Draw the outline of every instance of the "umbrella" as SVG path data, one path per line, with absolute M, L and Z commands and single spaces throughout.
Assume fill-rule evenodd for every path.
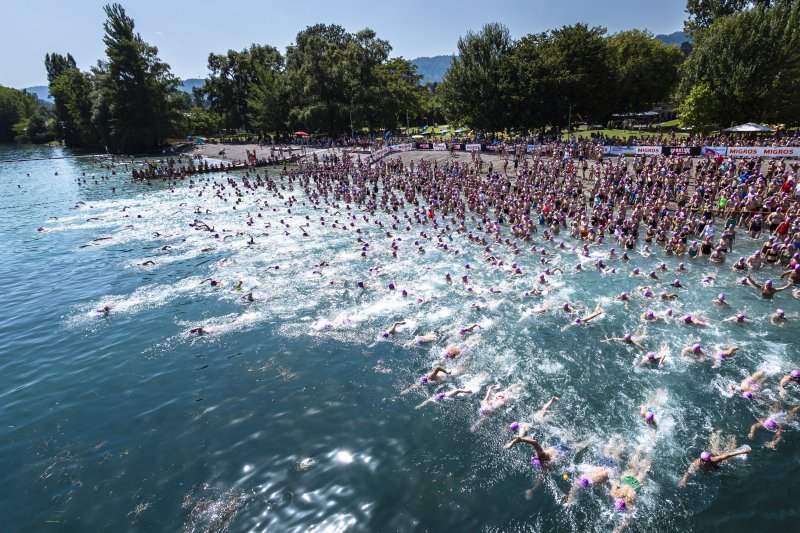
M 752 132 L 763 133 L 775 131 L 773 129 L 759 124 L 753 123 L 747 123 L 731 127 L 722 131 L 729 132 Z
M 464 133 L 468 130 L 462 129 L 458 129 L 460 130 L 455 130 L 454 134 L 455 133 Z
M 448 129 L 444 129 L 439 131 L 439 134 L 446 134 L 450 132 L 450 130 Z
M 293 133 L 298 136 L 306 136 L 310 135 L 306 132 L 302 131 L 297 131 Z
M 423 135 L 417 134 L 410 137 L 413 139 L 424 139 L 425 137 Z

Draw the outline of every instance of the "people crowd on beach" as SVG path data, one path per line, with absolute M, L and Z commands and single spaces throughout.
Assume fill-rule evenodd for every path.
M 370 240 L 359 225 L 378 226 L 393 258 L 410 250 L 422 258 L 432 246 L 457 258 L 466 245 L 482 251 L 486 264 L 513 277 L 531 280 L 524 297 L 537 297 L 567 268 L 578 272 L 589 268 L 630 277 L 630 289 L 615 298 L 627 302 L 634 298 L 649 302 L 679 300 L 686 288 L 680 278 L 688 263 L 681 262 L 673 273 L 664 263 L 648 273 L 630 265 L 633 252 L 670 256 L 734 271 L 739 282 L 726 291 L 753 290 L 764 299 L 792 300 L 800 297 L 800 199 L 796 164 L 780 159 L 671 156 L 595 157 L 594 143 L 552 143 L 549 149 L 534 153 L 516 149 L 496 151 L 499 157 L 487 162 L 478 152 L 444 160 L 424 157 L 407 163 L 398 155 L 378 161 L 333 151 L 303 161 L 272 176 L 251 166 L 244 171 L 241 180 L 194 177 L 184 169 L 203 164 L 201 160 L 167 162 L 169 181 L 188 180 L 188 186 L 238 205 L 243 195 L 265 189 L 281 200 L 281 207 L 267 204 L 245 214 L 247 226 L 259 227 L 265 210 L 287 210 L 307 201 L 321 214 L 296 228 L 281 219 L 281 231 L 309 237 L 311 224 L 348 232 L 365 259 L 380 242 Z M 419 406 L 476 398 L 479 423 L 521 398 L 520 384 L 491 385 L 481 400 L 473 389 L 446 385 L 462 371 L 458 364 L 480 343 L 479 323 L 459 328 L 455 336 L 464 338 L 441 349 L 441 360 L 425 371 L 406 392 L 439 389 Z M 571 505 L 593 486 L 606 487 L 615 509 L 626 513 L 625 526 L 654 459 L 651 449 L 639 447 L 623 462 L 624 444 L 612 438 L 603 460 L 576 478 L 564 504 Z M 780 392 L 778 400 L 748 432 L 752 440 L 761 429 L 775 436 L 766 446 L 774 449 L 782 439 L 787 424 L 800 408 L 787 399 L 786 390 L 800 384 L 800 370 L 788 369 L 778 378 L 757 372 L 730 389 L 731 393 L 753 401 L 771 386 Z M 697 313 L 677 314 L 671 308 L 662 314 L 644 310 L 641 323 L 664 321 L 696 330 L 699 339 L 679 356 L 694 361 L 712 360 L 714 369 L 735 357 L 738 346 L 709 349 L 701 337 L 710 320 Z M 567 443 L 547 447 L 532 435 L 557 400 L 554 396 L 528 420 L 511 423 L 512 446 L 526 444 L 535 451 L 530 463 L 543 475 L 571 449 Z M 718 469 L 721 463 L 752 449 L 723 446 L 715 433 L 707 450 L 698 450 L 679 486 L 685 486 L 694 472 Z M 605 339 L 638 351 L 637 366 L 660 369 L 670 354 L 666 345 L 649 351 L 646 336 L 630 331 L 622 336 Z M 583 327 L 604 314 L 599 305 L 591 314 L 566 301 L 560 309 L 534 308 L 531 313 L 563 313 L 564 328 Z M 574 267 L 551 267 L 549 249 L 573 250 L 580 259 Z M 644 426 L 657 436 L 660 414 L 650 406 L 631 406 L 639 410 Z M 203 220 L 199 207 L 192 229 L 208 233 L 210 240 L 231 237 Z M 462 283 L 468 292 L 471 266 L 466 263 L 463 274 L 441 273 L 446 283 Z M 762 243 L 750 256 L 732 257 L 743 238 Z M 386 339 L 404 337 L 403 320 L 393 322 L 381 336 Z M 515 258 L 525 255 L 536 257 L 540 272 L 527 272 Z M 410 340 L 410 345 L 440 342 L 441 336 L 433 332 Z M 777 328 L 792 320 L 779 308 L 768 318 Z M 728 296 L 722 291 L 709 305 L 729 308 Z M 355 290 L 371 290 L 369 280 L 349 280 Z M 191 335 L 213 334 L 213 328 L 199 325 L 190 330 Z M 724 320 L 746 323 L 751 317 L 738 313 Z M 255 301 L 252 292 L 243 297 L 245 304 Z M 322 326 L 323 331 L 337 328 L 333 323 Z M 113 308 L 103 307 L 102 315 L 113 313 Z M 211 287 L 223 284 L 210 278 Z M 400 289 L 389 282 L 388 290 Z M 327 265 L 315 265 L 319 272 Z

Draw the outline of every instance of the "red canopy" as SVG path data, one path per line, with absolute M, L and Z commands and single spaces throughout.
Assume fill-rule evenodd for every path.
M 296 131 L 294 134 L 298 136 L 308 136 L 309 134 L 307 132 L 301 131 Z

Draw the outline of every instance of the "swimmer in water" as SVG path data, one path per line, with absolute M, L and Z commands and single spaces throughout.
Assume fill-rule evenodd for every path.
M 472 337 L 463 343 L 455 344 L 450 344 L 443 350 L 441 355 L 442 357 L 451 359 L 456 357 L 464 353 L 476 345 L 479 339 L 478 337 Z
M 736 322 L 742 324 L 746 323 L 747 316 L 743 313 L 739 313 L 736 315 L 722 320 L 722 322 L 729 322 L 727 321 Z
M 724 293 L 720 293 L 712 302 L 716 305 L 724 307 L 730 307 L 730 305 L 726 300 L 725 294 Z
M 611 481 L 610 495 L 614 498 L 614 506 L 617 511 L 622 512 L 628 511 L 624 522 L 618 529 L 622 529 L 626 528 L 631 518 L 632 508 L 640 490 L 645 481 L 651 465 L 651 461 L 646 458 L 642 458 L 642 448 L 637 448 L 633 455 L 631 456 L 619 482 Z
M 488 388 L 484 397 L 481 401 L 481 406 L 478 412 L 481 417 L 480 421 L 506 405 L 511 401 L 515 400 L 521 387 L 520 384 L 513 384 L 502 390 L 495 392 L 499 385 L 493 384 Z M 472 427 L 474 431 L 477 424 Z
M 766 280 L 763 285 L 756 282 L 749 274 L 747 278 L 750 283 L 755 287 L 761 291 L 762 299 L 772 299 L 776 293 L 789 289 L 792 285 L 791 283 L 779 288 L 774 287 L 773 281 L 770 279 Z
M 474 329 L 483 327 L 480 324 L 476 323 L 466 327 L 461 328 L 460 327 L 459 334 L 464 335 L 473 332 Z
M 738 350 L 738 347 L 730 347 L 726 349 L 722 349 L 717 352 L 717 356 L 714 361 L 713 366 L 715 368 L 721 365 L 721 362 L 732 357 L 734 353 Z
M 703 327 L 707 326 L 708 322 L 703 320 L 696 316 L 690 315 L 692 314 L 688 314 L 683 317 L 683 323 L 686 325 L 691 325 Z
M 403 325 L 407 322 L 403 321 L 397 321 L 392 324 L 390 328 L 381 335 L 385 338 L 387 338 L 396 333 L 396 330 L 399 325 Z
M 438 336 L 435 332 L 431 332 L 424 335 L 418 336 L 413 339 L 408 345 L 417 344 L 424 344 L 437 341 L 438 340 Z
M 775 325 L 784 326 L 787 321 L 784 310 L 779 308 L 775 313 L 771 315 L 770 319 L 771 323 Z
M 760 391 L 764 383 L 768 378 L 764 370 L 759 370 L 741 381 L 738 386 L 733 384 L 728 384 L 728 390 L 731 392 L 739 391 L 744 398 L 752 399 L 756 393 Z
M 655 434 L 657 430 L 657 423 L 655 419 L 655 413 L 653 408 L 644 405 L 640 405 L 640 414 L 644 419 L 648 426 L 652 428 Z
M 568 328 L 572 326 L 583 325 L 603 314 L 603 311 L 599 304 L 596 307 L 594 312 L 588 316 L 576 318 L 573 322 L 567 325 L 562 328 L 562 332 Z
M 571 506 L 573 503 L 577 492 L 582 489 L 588 489 L 593 486 L 597 486 L 602 485 L 608 482 L 611 474 L 610 470 L 604 467 L 596 466 L 592 466 L 585 470 L 572 486 L 568 494 L 565 504 L 565 506 Z
M 787 374 L 780 380 L 779 385 L 779 394 L 781 398 L 784 398 L 786 394 L 785 387 L 791 383 L 800 384 L 800 370 L 793 370 L 788 374 Z
M 719 468 L 718 464 L 733 457 L 750 453 L 751 449 L 744 449 L 718 455 L 713 455 L 707 451 L 702 452 L 699 458 L 695 459 L 690 465 L 687 471 L 683 477 L 679 482 L 678 486 L 682 488 L 685 487 L 689 476 L 698 470 L 703 470 L 707 471 L 717 469 Z
M 109 305 L 105 305 L 101 307 L 96 309 L 96 312 L 102 315 L 103 316 L 108 316 L 111 310 L 111 308 Z
M 206 334 L 206 333 L 210 333 L 210 330 L 207 329 L 202 326 L 201 326 L 193 328 L 188 332 L 192 334 L 196 334 L 199 336 Z
M 606 338 L 605 341 L 610 342 L 614 341 L 615 342 L 621 342 L 625 344 L 631 345 L 643 350 L 645 349 L 643 345 L 641 345 L 638 341 L 633 338 L 633 334 L 627 333 L 621 338 Z M 641 339 L 646 337 L 640 337 Z
M 509 448 L 518 443 L 522 443 L 527 444 L 533 447 L 536 453 L 535 457 L 531 458 L 531 461 L 536 468 L 542 468 L 548 466 L 557 456 L 559 452 L 557 448 L 553 447 L 544 449 L 537 440 L 526 437 L 517 437 L 506 447 Z
M 516 443 L 518 439 L 525 437 L 533 426 L 534 425 L 543 423 L 548 410 L 559 398 L 553 395 L 537 412 L 532 415 L 531 422 L 514 422 L 509 425 L 509 429 L 516 432 L 516 436 L 512 441 L 505 445 L 506 449 L 510 449 Z
M 664 361 L 668 355 L 668 352 L 666 348 L 666 344 L 663 344 L 659 353 L 653 352 L 649 352 L 639 361 L 639 366 L 654 366 L 658 368 L 663 368 Z
M 700 361 L 705 360 L 707 353 L 704 351 L 699 343 L 695 343 L 695 344 L 682 350 L 681 355 L 683 357 L 690 355 L 694 356 Z
M 431 402 L 441 402 L 447 399 L 455 398 L 459 395 L 473 394 L 473 391 L 468 389 L 456 389 L 446 392 L 441 392 L 434 395 L 428 399 L 416 406 L 416 409 L 419 409 Z
M 246 301 L 249 302 L 254 302 L 255 300 L 252 292 L 249 292 L 249 293 L 241 297 L 241 299 Z
M 753 440 L 757 429 L 762 427 L 771 432 L 775 432 L 775 436 L 772 441 L 765 444 L 765 447 L 772 449 L 776 449 L 777 444 L 781 442 L 782 438 L 782 425 L 773 418 L 769 417 L 760 420 L 751 426 L 748 436 L 749 440 Z

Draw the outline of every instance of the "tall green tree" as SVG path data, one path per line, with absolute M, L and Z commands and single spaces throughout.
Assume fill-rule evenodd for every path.
M 289 115 L 288 90 L 284 73 L 284 59 L 277 49 L 270 47 L 264 47 L 265 51 L 260 60 L 253 63 L 253 77 L 247 95 L 247 107 L 248 119 L 251 125 L 255 130 L 265 134 L 273 132 L 280 132 L 286 129 Z
M 508 103 L 498 84 L 500 74 L 502 57 L 510 51 L 512 42 L 508 28 L 499 23 L 488 23 L 477 33 L 469 32 L 457 41 L 458 56 L 453 58 L 451 65 L 438 89 L 441 94 L 447 116 L 450 121 L 470 126 L 475 129 L 491 131 L 503 129 L 507 123 Z
M 19 128 L 14 128 L 23 121 L 26 125 L 28 120 L 39 116 L 39 105 L 35 96 L 19 90 L 0 86 L 0 142 L 13 142 L 19 133 Z
M 628 112 L 645 110 L 655 103 L 669 98 L 679 80 L 679 67 L 684 58 L 679 48 L 673 45 L 666 45 L 655 39 L 649 32 L 638 30 L 629 30 L 612 35 L 607 39 L 613 75 L 616 83 L 615 93 L 616 97 L 615 110 Z
M 693 35 L 709 28 L 717 19 L 737 13 L 754 6 L 766 8 L 772 4 L 772 0 L 687 0 L 686 11 L 689 16 L 685 22 L 684 26 L 686 31 Z
M 116 3 L 104 6 L 106 16 L 104 41 L 107 59 L 98 66 L 98 80 L 99 86 L 94 109 L 95 128 L 104 133 L 110 148 L 125 152 L 149 151 L 162 145 L 168 136 L 175 134 L 182 102 L 176 91 L 180 81 L 170 73 L 169 66 L 158 58 L 157 48 L 145 42 L 135 30 L 134 21 L 126 13 L 121 5 Z
M 716 19 L 708 29 L 699 34 L 692 52 L 683 65 L 680 93 L 684 103 L 681 119 L 686 121 L 691 101 L 698 100 L 701 94 L 705 101 L 712 97 L 716 100 L 713 117 L 705 112 L 705 119 L 725 127 L 735 123 L 752 121 L 779 122 L 796 122 L 800 116 L 800 45 L 800 0 L 777 0 L 768 8 L 756 7 Z M 702 91 L 693 88 L 703 86 Z

